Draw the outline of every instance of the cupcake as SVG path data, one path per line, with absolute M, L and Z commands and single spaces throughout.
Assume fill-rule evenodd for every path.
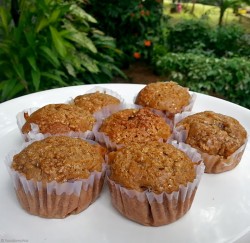
M 191 115 L 188 113 L 184 113 L 176 117 L 176 126 L 174 134 L 174 138 L 179 141 L 186 143 L 200 152 L 204 161 L 206 167 L 205 172 L 208 173 L 219 173 L 231 170 L 236 167 L 239 163 L 243 154 L 247 141 L 247 133 L 243 126 L 238 121 L 232 117 L 209 111 L 202 112 Z
M 84 134 L 85 132 L 86 138 L 92 138 L 92 129 L 95 122 L 95 119 L 92 114 L 76 106 L 67 104 L 50 104 L 38 109 L 30 109 L 26 111 L 22 112 L 17 115 L 17 119 L 18 125 L 21 131 L 24 136 L 25 140 L 37 139 L 41 135 L 49 135 L 77 133 Z
M 167 141 L 171 134 L 171 128 L 166 119 L 158 113 L 153 111 L 148 108 L 143 108 L 132 105 L 130 108 L 126 108 L 126 104 L 122 106 L 112 107 L 112 112 L 105 110 L 107 116 L 102 119 L 100 114 L 95 116 L 98 117 L 97 122 L 93 130 L 93 131 L 98 142 L 105 144 L 105 146 L 111 149 L 115 149 L 123 145 L 127 145 L 133 142 L 160 141 Z
M 135 101 L 135 104 L 156 109 L 165 112 L 170 119 L 173 119 L 174 115 L 181 112 L 186 111 L 190 111 L 192 108 L 196 97 L 194 94 L 192 95 L 189 94 L 188 89 L 181 86 L 174 82 L 170 81 L 171 82 L 161 82 L 151 83 L 145 86 L 138 94 Z
M 123 102 L 123 98 L 118 94 L 115 92 L 111 90 L 100 87 L 94 87 L 96 88 L 92 89 L 85 94 L 81 95 L 78 96 L 73 99 L 73 103 L 77 106 L 89 111 L 92 114 L 100 110 L 104 107 L 110 105 L 117 105 Z
M 52 136 L 42 140 L 26 143 L 20 151 L 14 151 L 9 154 L 6 159 L 6 163 L 14 184 L 17 197 L 24 210 L 33 215 L 48 218 L 63 218 L 71 214 L 77 214 L 84 210 L 97 199 L 100 194 L 102 188 L 105 171 L 104 158 L 104 150 L 101 146 L 93 144 L 79 138 L 75 138 L 64 136 Z
M 108 184 L 111 196 L 111 201 L 114 207 L 124 216 L 131 220 L 144 225 L 159 226 L 171 223 L 185 215 L 191 206 L 202 174 L 204 170 L 204 166 L 199 155 L 196 150 L 187 145 L 175 143 L 171 144 L 156 142 L 148 142 L 146 143 L 133 143 L 113 152 L 109 153 L 108 158 Z

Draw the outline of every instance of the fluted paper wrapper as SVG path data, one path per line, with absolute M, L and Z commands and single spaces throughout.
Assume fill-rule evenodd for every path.
M 111 196 L 111 200 L 114 207 L 124 216 L 131 220 L 143 225 L 152 226 L 159 226 L 169 224 L 179 219 L 187 213 L 191 206 L 197 189 L 205 167 L 199 154 L 196 150 L 185 144 L 182 143 L 178 144 L 175 140 L 171 143 L 177 148 L 185 152 L 190 157 L 192 161 L 198 164 L 194 165 L 196 173 L 196 177 L 193 182 L 190 182 L 186 185 L 180 185 L 179 190 L 171 193 L 164 192 L 160 194 L 157 194 L 151 191 L 146 190 L 142 192 L 139 192 L 135 190 L 127 189 L 108 178 L 107 180 Z
M 209 173 L 214 174 L 220 173 L 232 170 L 233 169 L 239 164 L 244 153 L 245 148 L 247 144 L 247 139 L 246 139 L 243 145 L 237 150 L 232 154 L 226 158 L 222 156 L 216 155 L 211 155 L 202 151 L 198 149 L 197 150 L 201 155 L 205 165 L 205 173 Z M 172 139 L 185 143 L 188 135 L 186 130 L 182 127 L 175 127 L 173 132 Z M 194 112 L 185 112 L 181 114 L 178 114 L 175 118 L 174 124 L 176 125 L 179 122 L 186 117 L 190 115 L 195 114 Z
M 94 136 L 93 132 L 89 130 L 84 132 L 76 132 L 72 131 L 67 133 L 56 134 L 52 134 L 48 133 L 44 134 L 40 132 L 39 127 L 37 124 L 33 123 L 31 123 L 31 131 L 27 133 L 22 133 L 22 128 L 25 123 L 26 123 L 25 115 L 26 113 L 29 117 L 33 112 L 41 108 L 35 107 L 31 108 L 29 108 L 24 110 L 24 111 L 18 113 L 16 117 L 18 127 L 22 137 L 24 141 L 28 142 L 29 141 L 36 140 L 40 140 L 45 137 L 53 136 L 58 135 L 63 135 L 67 136 L 83 138 L 88 139 L 92 139 L 95 137 Z
M 34 141 L 32 141 L 22 145 L 20 149 L 11 151 L 7 156 L 5 160 L 5 163 L 12 180 L 18 200 L 24 210 L 31 214 L 46 218 L 64 218 L 69 215 L 74 214 L 78 214 L 90 206 L 100 195 L 103 185 L 105 173 L 105 164 L 101 172 L 94 171 L 90 175 L 88 179 L 74 180 L 62 183 L 54 181 L 50 182 L 37 181 L 33 180 L 27 180 L 25 176 L 11 168 L 14 155 L 18 153 Z
M 114 113 L 115 113 L 122 110 L 129 109 L 139 109 L 144 107 L 135 104 L 121 103 L 123 104 L 116 105 L 112 105 L 105 107 L 101 110 L 93 114 L 96 119 L 96 122 L 93 128 L 93 132 L 94 134 L 95 140 L 102 144 L 111 151 L 116 150 L 122 147 L 124 145 L 113 142 L 112 142 L 108 136 L 104 133 L 103 132 L 99 132 L 99 128 L 100 128 L 104 119 L 105 119 Z M 159 110 L 151 109 L 151 111 L 164 119 L 169 126 L 170 126 L 171 130 L 173 129 L 173 122 L 165 116 L 165 114 Z

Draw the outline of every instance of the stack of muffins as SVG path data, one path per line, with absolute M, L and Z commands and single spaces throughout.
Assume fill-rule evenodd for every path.
M 104 89 L 98 87 L 63 104 L 50 104 L 41 108 L 29 109 L 18 114 L 18 126 L 26 142 L 19 150 L 11 152 L 6 159 L 9 170 L 13 180 L 18 200 L 24 209 L 31 214 L 49 218 L 63 218 L 71 214 L 81 212 L 97 199 L 101 192 L 106 174 L 107 181 L 113 206 L 124 216 L 131 220 L 144 225 L 158 226 L 171 223 L 184 216 L 191 206 L 203 172 L 212 173 L 218 173 L 233 169 L 240 162 L 247 140 L 247 133 L 238 121 L 234 118 L 208 111 L 195 114 L 191 112 L 196 97 L 185 88 L 172 81 L 152 83 L 145 86 L 135 97 L 135 104 L 126 104 L 120 95 L 111 90 Z

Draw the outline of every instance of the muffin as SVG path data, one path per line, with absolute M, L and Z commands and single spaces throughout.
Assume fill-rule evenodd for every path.
M 111 201 L 114 207 L 124 216 L 131 220 L 144 225 L 157 226 L 168 224 L 173 222 L 184 216 L 191 206 L 202 174 L 204 170 L 204 166 L 199 155 L 196 150 L 187 145 L 175 143 L 171 144 L 156 142 L 149 142 L 145 143 L 133 143 L 113 152 L 109 153 L 108 158 L 108 184 L 111 196 Z
M 39 134 L 50 134 L 48 135 L 75 133 L 86 133 L 86 138 L 91 138 L 92 134 L 91 132 L 94 124 L 96 120 L 90 112 L 84 110 L 76 106 L 67 104 L 50 104 L 38 109 L 33 111 L 33 109 L 19 113 L 17 117 L 19 127 L 26 140 L 36 139 Z
M 202 112 L 191 115 L 188 113 L 181 115 L 176 118 L 177 122 L 174 134 L 175 139 L 188 144 L 199 151 L 203 158 L 206 167 L 205 172 L 208 173 L 219 173 L 231 170 L 236 167 L 239 163 L 243 154 L 247 141 L 247 133 L 243 126 L 238 121 L 232 117 L 209 111 Z
M 174 82 L 170 81 L 171 82 L 161 82 L 151 83 L 145 86 L 138 94 L 135 101 L 135 104 L 156 109 L 165 112 L 169 118 L 173 119 L 174 115 L 181 112 L 186 111 L 191 111 L 195 98 L 194 94 L 191 96 L 188 91 L 188 89 L 181 86 Z
M 100 110 L 104 107 L 110 105 L 115 105 L 119 104 L 124 101 L 123 100 L 121 96 L 115 92 L 111 90 L 99 87 L 95 87 L 97 88 L 92 89 L 85 94 L 81 95 L 78 96 L 74 98 L 73 103 L 77 106 L 89 111 L 92 114 Z
M 103 184 L 105 170 L 104 157 L 105 150 L 101 146 L 92 144 L 79 138 L 75 138 L 64 136 L 52 136 L 42 140 L 26 143 L 20 151 L 14 151 L 9 154 L 6 159 L 6 163 L 14 184 L 17 197 L 24 210 L 31 214 L 47 218 L 63 218 L 71 214 L 77 214 L 84 210 L 97 199 L 100 194 Z
M 96 138 L 100 143 L 104 143 L 107 147 L 112 149 L 117 148 L 122 145 L 127 145 L 133 142 L 160 141 L 167 141 L 171 134 L 171 130 L 170 126 L 165 119 L 158 114 L 153 112 L 150 108 L 128 108 L 122 109 L 126 106 L 123 106 L 119 111 L 119 105 L 117 111 L 102 120 L 98 120 L 93 130 Z

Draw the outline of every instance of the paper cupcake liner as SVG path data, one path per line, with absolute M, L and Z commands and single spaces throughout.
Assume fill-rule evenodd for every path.
M 179 190 L 171 193 L 164 192 L 160 194 L 157 194 L 151 191 L 146 190 L 142 192 L 139 192 L 135 190 L 127 189 L 116 183 L 107 177 L 107 180 L 111 196 L 111 201 L 114 207 L 124 216 L 131 220 L 144 225 L 157 226 L 165 225 L 173 222 L 184 216 L 191 206 L 202 175 L 204 172 L 205 167 L 198 152 L 194 149 L 187 145 L 182 143 L 179 144 L 175 141 L 171 143 L 177 148 L 185 152 L 197 165 L 195 165 L 196 177 L 193 182 L 190 182 L 186 185 L 180 185 Z
M 103 186 L 106 168 L 106 165 L 104 164 L 101 172 L 93 171 L 87 179 L 75 180 L 62 183 L 54 181 L 48 182 L 31 180 L 27 180 L 25 176 L 11 168 L 14 155 L 20 152 L 34 141 L 32 141 L 23 144 L 19 149 L 11 151 L 7 156 L 5 160 L 5 163 L 12 180 L 17 197 L 23 209 L 27 211 L 28 213 L 42 217 L 49 218 L 64 218 L 71 214 L 78 214 L 91 205 L 99 196 Z
M 63 135 L 67 136 L 76 137 L 87 139 L 94 139 L 94 135 L 92 131 L 88 130 L 84 132 L 77 132 L 71 131 L 67 133 L 55 134 L 45 133 L 47 134 L 40 133 L 39 127 L 37 124 L 33 123 L 31 123 L 31 131 L 27 133 L 22 133 L 22 128 L 23 126 L 26 122 L 25 116 L 27 115 L 29 116 L 34 112 L 41 108 L 35 107 L 27 109 L 26 109 L 23 111 L 18 113 L 16 117 L 18 127 L 22 137 L 24 141 L 28 142 L 29 141 L 36 140 L 40 140 L 46 137 L 58 135 Z
M 107 94 L 116 98 L 120 100 L 121 103 L 124 103 L 125 101 L 123 97 L 118 93 L 110 89 L 105 88 L 103 87 L 97 86 L 89 90 L 82 94 L 78 94 L 81 95 L 89 94 L 93 93 L 98 92 L 102 93 Z M 72 98 L 70 98 L 65 102 L 69 104 L 74 104 L 74 98 L 70 97 Z
M 105 119 L 114 113 L 115 113 L 122 110 L 129 109 L 139 109 L 144 107 L 135 104 L 121 103 L 123 104 L 116 105 L 112 105 L 105 107 L 101 110 L 93 114 L 96 119 L 96 122 L 94 126 L 93 125 L 93 130 L 94 136 L 96 140 L 97 141 L 102 144 L 107 148 L 111 150 L 116 150 L 122 147 L 124 145 L 120 144 L 116 144 L 116 143 L 111 141 L 109 137 L 104 133 L 103 132 L 99 132 L 99 128 L 100 128 L 104 119 Z M 150 109 L 152 112 L 159 116 L 163 118 L 168 125 L 169 125 L 171 130 L 173 129 L 173 122 L 166 117 L 164 113 L 158 110 L 154 109 Z
M 247 139 L 246 139 L 243 145 L 232 154 L 226 158 L 222 156 L 216 155 L 211 155 L 202 151 L 198 149 L 197 150 L 201 155 L 203 159 L 206 168 L 205 169 L 205 173 L 210 173 L 215 174 L 225 172 L 231 170 L 237 166 L 239 164 L 247 144 Z M 181 142 L 185 143 L 188 135 L 184 128 L 182 127 L 175 127 L 171 139 L 178 140 L 176 141 Z M 186 117 L 190 115 L 195 114 L 194 112 L 185 112 L 181 114 L 178 114 L 175 118 L 174 122 L 174 126 L 179 122 Z

